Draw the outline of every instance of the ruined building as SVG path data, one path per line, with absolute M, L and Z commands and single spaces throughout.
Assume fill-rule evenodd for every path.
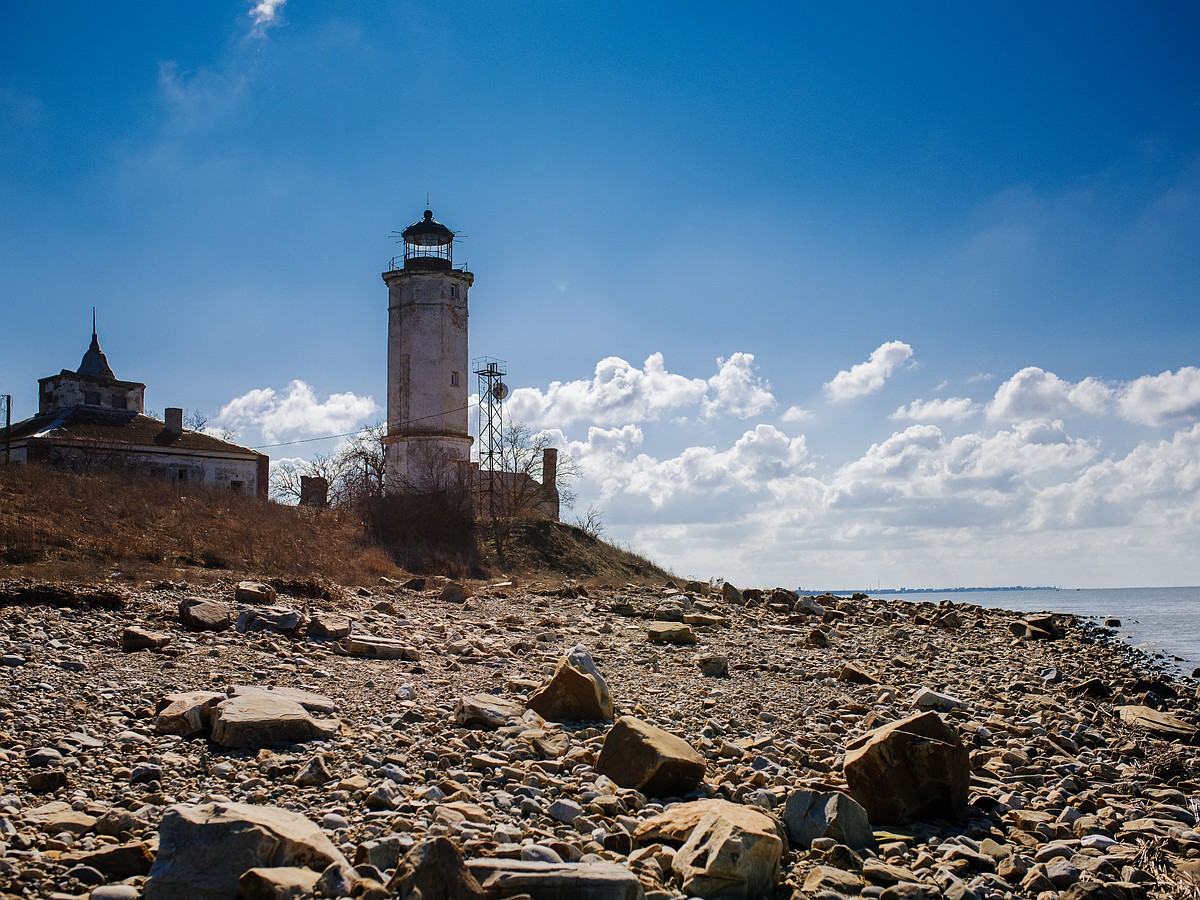
M 471 408 L 469 386 L 472 376 L 468 346 L 468 293 L 474 282 L 474 274 L 453 264 L 454 231 L 435 219 L 428 208 L 422 219 L 401 231 L 404 255 L 392 259 L 389 270 L 381 275 L 389 291 L 387 418 L 385 484 L 388 491 L 399 492 L 443 489 L 451 482 L 469 486 L 478 494 L 480 479 L 478 464 L 471 464 L 472 438 L 468 432 Z M 529 496 L 528 512 L 557 520 L 560 503 L 554 480 L 556 453 L 551 450 L 543 462 L 543 481 L 540 485 L 526 473 L 494 473 L 488 484 L 502 482 L 510 497 Z
M 91 343 L 76 371 L 65 370 L 39 380 L 39 410 L 36 416 L 14 424 L 9 435 L 11 456 L 13 462 L 40 462 L 81 471 L 100 469 L 116 470 L 178 482 L 197 483 L 266 498 L 269 478 L 269 457 L 201 432 L 183 429 L 183 408 L 166 408 L 164 422 L 144 414 L 145 383 L 118 380 L 99 344 L 94 321 Z

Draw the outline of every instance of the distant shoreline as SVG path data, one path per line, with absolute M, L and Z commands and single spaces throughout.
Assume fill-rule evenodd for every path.
M 800 594 L 820 593 L 841 594 L 859 592 L 880 595 L 884 594 L 895 595 L 942 593 L 1002 592 L 1037 591 L 1058 591 L 1063 590 L 1056 586 L 993 586 L 991 587 L 954 587 L 932 588 L 898 588 L 867 590 L 857 589 L 839 589 L 817 592 L 802 588 L 798 589 Z

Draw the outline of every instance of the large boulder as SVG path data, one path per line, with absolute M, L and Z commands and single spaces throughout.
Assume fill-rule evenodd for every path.
M 871 823 L 905 824 L 921 816 L 955 817 L 957 810 L 966 804 L 970 773 L 969 754 L 954 730 L 943 722 L 936 712 L 928 711 L 884 726 L 857 739 L 846 747 L 844 772 L 851 796 L 865 808 Z
M 392 895 L 400 900 L 481 900 L 485 895 L 481 885 L 468 869 L 458 849 L 449 839 L 440 836 L 423 841 L 412 848 L 400 863 L 387 886 Z
M 217 706 L 213 717 L 212 738 L 216 743 L 229 748 L 265 748 L 276 744 L 329 739 L 337 735 L 339 727 L 336 720 L 316 719 L 296 700 L 263 692 L 246 694 L 223 701 Z
M 333 863 L 349 866 L 348 861 L 318 826 L 302 815 L 278 807 L 231 803 L 210 803 L 199 805 L 181 805 L 168 807 L 159 828 L 159 850 L 145 886 L 145 900 L 230 900 L 238 895 L 240 878 L 251 869 L 292 866 L 313 869 L 317 874 Z
M 352 622 L 349 617 L 335 613 L 319 612 L 313 614 L 308 625 L 307 636 L 314 639 L 331 640 L 338 640 L 348 637 L 352 630 Z
M 613 703 L 608 687 L 585 646 L 577 643 L 559 662 L 550 680 L 528 697 L 526 706 L 548 720 L 562 722 L 609 720 L 613 718 Z
M 188 629 L 202 631 L 222 631 L 230 627 L 233 621 L 232 611 L 228 605 L 221 602 L 192 597 L 182 599 L 179 604 L 179 622 Z
M 617 720 L 606 736 L 595 766 L 596 772 L 605 775 L 622 787 L 636 789 L 652 797 L 681 796 L 697 789 L 705 774 L 705 760 L 691 745 L 681 738 L 631 716 L 624 716 Z
M 786 836 L 780 823 L 764 810 L 723 800 L 701 800 L 670 807 L 659 815 L 640 823 L 635 831 L 634 840 L 644 843 L 649 841 L 682 842 L 670 866 L 684 893 L 700 898 L 755 898 L 773 895 L 780 877 L 780 867 Z
M 875 842 L 873 832 L 865 809 L 849 795 L 835 791 L 795 790 L 788 796 L 784 808 L 783 819 L 793 846 L 807 849 L 815 838 L 828 837 L 855 850 L 873 846 Z

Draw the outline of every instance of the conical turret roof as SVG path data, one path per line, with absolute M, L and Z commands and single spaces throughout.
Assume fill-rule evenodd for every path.
M 93 311 L 93 329 L 91 343 L 81 362 L 76 374 L 83 376 L 111 379 L 115 379 L 115 375 L 99 345 L 95 317 L 95 311 Z

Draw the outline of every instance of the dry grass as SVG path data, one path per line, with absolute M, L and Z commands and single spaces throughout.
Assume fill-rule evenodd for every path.
M 133 578 L 187 578 L 196 582 L 237 574 L 331 579 L 347 584 L 364 584 L 401 572 L 385 552 L 367 540 L 360 518 L 328 510 L 316 512 L 221 491 L 111 474 L 77 474 L 36 466 L 0 466 L 0 561 L 7 575 L 26 575 L 40 579 L 89 580 L 115 569 Z
M 232 577 L 291 578 L 364 585 L 412 572 L 488 578 L 494 565 L 510 574 L 576 578 L 663 579 L 670 575 L 644 557 L 601 541 L 570 525 L 540 521 L 519 524 L 502 566 L 486 558 L 487 545 L 477 546 L 471 520 L 445 504 L 392 497 L 364 509 L 316 510 L 283 505 L 223 491 L 114 474 L 79 474 L 38 466 L 0 465 L 0 576 L 26 576 L 40 580 L 93 581 L 116 570 L 129 579 L 185 579 L 201 583 Z

